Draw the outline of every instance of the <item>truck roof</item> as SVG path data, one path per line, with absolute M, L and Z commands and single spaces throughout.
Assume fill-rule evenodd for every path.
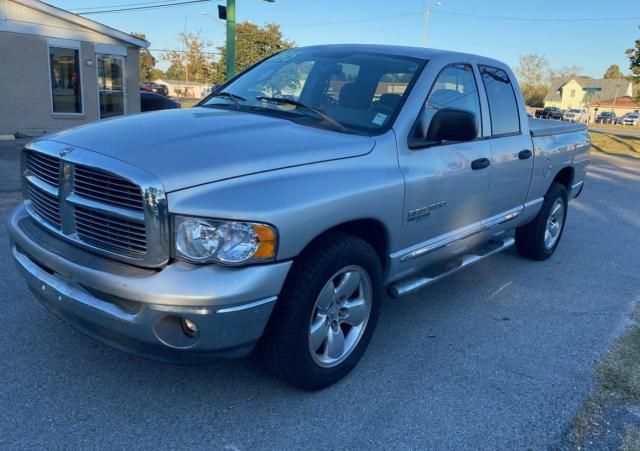
M 506 64 L 494 59 L 479 55 L 451 51 L 447 50 L 408 46 L 387 45 L 379 44 L 327 44 L 325 45 L 318 45 L 299 47 L 300 48 L 312 50 L 328 50 L 326 51 L 336 50 L 356 52 L 368 52 L 383 53 L 424 59 L 428 60 L 438 57 L 450 57 L 453 59 L 460 59 L 460 62 L 468 62 L 480 59 L 485 60 L 484 62 L 503 65 Z

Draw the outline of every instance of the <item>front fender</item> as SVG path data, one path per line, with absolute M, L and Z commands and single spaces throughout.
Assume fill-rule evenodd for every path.
M 400 233 L 404 191 L 403 179 L 398 169 L 395 140 L 388 139 L 378 143 L 374 151 L 367 155 L 277 170 L 209 184 L 175 192 L 168 194 L 169 213 L 212 218 L 264 222 L 273 225 L 278 229 L 279 237 L 278 260 L 294 258 L 315 238 L 323 232 L 342 223 L 360 219 L 374 219 L 383 224 L 390 236 L 389 247 L 393 251 Z

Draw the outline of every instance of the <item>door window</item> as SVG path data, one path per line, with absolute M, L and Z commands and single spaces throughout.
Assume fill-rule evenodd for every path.
M 124 114 L 125 110 L 124 99 L 125 95 L 124 84 L 124 58 L 110 55 L 99 55 L 97 67 L 98 75 L 98 91 L 100 107 L 100 118 L 105 118 Z
M 480 70 L 487 95 L 491 120 L 492 135 L 495 136 L 520 133 L 520 123 L 519 112 L 515 95 L 511 82 L 506 72 L 500 69 L 488 66 L 480 66 Z
M 473 113 L 476 119 L 478 134 L 479 137 L 481 133 L 481 113 L 479 96 L 476 82 L 471 65 L 465 64 L 454 64 L 444 68 L 438 76 L 430 93 L 425 106 L 425 130 L 428 130 L 431 121 L 436 112 L 439 110 L 447 108 L 463 110 Z

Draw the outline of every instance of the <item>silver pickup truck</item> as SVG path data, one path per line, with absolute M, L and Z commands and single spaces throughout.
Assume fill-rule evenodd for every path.
M 568 202 L 582 191 L 591 144 L 584 126 L 528 118 L 514 74 L 505 64 L 479 56 L 418 48 L 366 45 L 337 45 L 289 49 L 268 58 L 223 85 L 194 108 L 137 115 L 105 121 L 43 137 L 27 145 L 22 156 L 24 199 L 8 221 L 13 258 L 35 296 L 57 315 L 84 332 L 122 350 L 169 362 L 191 362 L 219 356 L 238 357 L 257 351 L 267 367 L 293 385 L 317 390 L 341 379 L 357 364 L 372 338 L 385 292 L 397 299 L 513 245 L 523 257 L 539 261 L 550 257 L 558 245 L 566 222 Z

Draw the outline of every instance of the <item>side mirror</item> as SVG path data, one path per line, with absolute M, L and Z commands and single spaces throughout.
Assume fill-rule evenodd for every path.
M 426 123 L 425 110 L 421 115 L 420 119 L 416 125 L 414 136 L 409 142 L 409 148 L 422 148 L 440 144 L 444 141 L 458 142 L 462 142 L 474 140 L 477 136 L 478 132 L 476 118 L 474 113 L 468 111 L 456 109 L 447 108 L 438 111 L 434 114 L 426 131 Z

